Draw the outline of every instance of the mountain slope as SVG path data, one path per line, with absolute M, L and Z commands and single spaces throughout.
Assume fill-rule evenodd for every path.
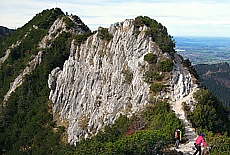
M 128 19 L 122 22 L 113 24 L 108 28 L 100 28 L 92 34 L 87 26 L 82 22 L 78 16 L 67 16 L 59 8 L 45 10 L 38 14 L 30 21 L 10 36 L 4 37 L 0 51 L 0 95 L 1 99 L 0 114 L 0 148 L 1 154 L 134 154 L 166 154 L 178 151 L 170 150 L 172 142 L 171 140 L 175 129 L 180 128 L 185 131 L 184 142 L 191 142 L 194 135 L 187 135 L 193 125 L 201 131 L 207 129 L 222 133 L 228 129 L 225 110 L 218 107 L 218 102 L 215 98 L 211 98 L 211 104 L 218 114 L 208 105 L 202 106 L 203 102 L 196 102 L 193 93 L 198 90 L 196 78 L 190 72 L 190 66 L 186 66 L 182 57 L 175 53 L 175 43 L 165 27 L 153 19 L 140 16 L 134 19 Z M 205 123 L 195 121 L 204 109 L 205 117 L 209 117 L 212 122 L 202 119 Z M 188 154 L 189 143 L 181 150 Z M 187 119 L 193 121 L 192 125 L 188 123 Z M 185 107 L 190 108 L 185 114 Z M 210 100 L 209 96 L 204 99 Z M 220 131 L 219 126 L 223 127 Z
M 7 27 L 0 26 L 0 39 L 5 36 L 14 32 L 13 31 L 12 29 L 8 29 Z
M 68 38 L 76 38 L 78 43 L 85 39 L 90 32 L 87 26 L 76 16 L 65 16 L 61 10 L 57 8 L 49 10 L 45 10 L 41 13 L 38 14 L 24 26 L 16 31 L 12 36 L 5 38 L 4 46 L 0 46 L 5 49 L 0 51 L 6 54 L 1 58 L 0 71 L 1 85 L 0 94 L 1 98 L 0 117 L 1 137 L 0 135 L 1 151 L 6 151 L 6 154 L 19 154 L 23 152 L 26 154 L 49 154 L 51 153 L 56 154 L 65 150 L 66 147 L 60 142 L 61 135 L 63 131 L 62 127 L 57 129 L 52 120 L 52 106 L 48 99 L 49 92 L 47 87 L 48 75 L 52 69 L 58 66 L 62 66 L 65 60 L 68 58 L 70 41 Z M 81 34 L 86 31 L 88 33 Z
M 230 101 L 229 103 L 230 97 L 229 98 L 230 90 L 230 68 L 228 63 L 221 63 L 217 64 L 214 64 L 210 65 L 202 64 L 196 65 L 194 66 L 200 76 L 202 80 L 202 84 L 207 88 L 220 99 L 227 105 L 230 106 Z

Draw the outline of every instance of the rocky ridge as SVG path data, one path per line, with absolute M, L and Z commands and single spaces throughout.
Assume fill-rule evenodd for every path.
M 137 39 L 133 34 L 134 29 L 133 20 L 127 20 L 117 28 L 112 24 L 108 32 L 113 35 L 113 39 L 110 41 L 103 40 L 97 37 L 97 33 L 88 38 L 88 39 L 81 47 L 75 46 L 73 41 L 71 48 L 71 53 L 69 58 L 65 63 L 61 71 L 59 67 L 53 70 L 49 77 L 49 86 L 51 89 L 50 98 L 53 102 L 53 112 L 58 115 L 58 119 L 62 122 L 68 122 L 68 142 L 73 143 L 80 140 L 82 137 L 86 138 L 96 133 L 105 126 L 113 123 L 121 114 L 130 115 L 138 110 L 143 108 L 148 102 L 149 86 L 145 83 L 140 75 L 143 75 L 144 71 L 140 69 L 147 67 L 147 63 L 143 60 L 143 56 L 150 51 L 157 47 L 144 32 L 147 27 L 143 27 Z M 125 82 L 125 78 L 123 72 L 121 71 L 128 70 L 132 72 L 133 81 L 130 84 Z
M 83 138 L 87 138 L 96 134 L 106 126 L 114 123 L 117 118 L 121 115 L 127 115 L 128 117 L 141 110 L 149 103 L 150 97 L 150 84 L 144 82 L 143 76 L 145 72 L 149 68 L 149 64 L 144 60 L 144 56 L 148 53 L 153 53 L 157 55 L 158 59 L 169 58 L 173 59 L 174 63 L 174 67 L 171 77 L 168 82 L 168 91 L 163 91 L 158 94 L 157 99 L 168 99 L 178 117 L 186 124 L 186 131 L 190 132 L 191 128 L 183 113 L 182 102 L 192 105 L 195 101 L 191 95 L 197 90 L 197 86 L 193 81 L 191 74 L 182 66 L 182 58 L 176 54 L 172 57 L 167 53 L 162 52 L 158 45 L 154 42 L 152 37 L 147 33 L 150 28 L 145 25 L 138 27 L 138 34 L 133 19 L 128 19 L 123 22 L 113 24 L 107 29 L 99 28 L 97 32 L 91 36 L 82 44 L 79 47 L 74 40 L 72 41 L 69 59 L 65 61 L 63 69 L 57 67 L 50 73 L 48 83 L 50 89 L 51 89 L 49 97 L 53 103 L 52 107 L 54 119 L 60 125 L 67 126 L 68 142 L 74 144 Z M 4 101 L 7 101 L 8 97 L 23 83 L 23 78 L 39 65 L 42 60 L 43 50 L 51 45 L 52 42 L 60 33 L 69 31 L 80 34 L 84 32 L 79 23 L 78 25 L 72 16 L 66 16 L 77 25 L 74 31 L 66 28 L 66 24 L 64 20 L 65 16 L 56 20 L 50 28 L 47 34 L 39 44 L 39 52 L 31 57 L 31 60 L 26 67 L 11 84 L 10 89 L 4 97 Z M 19 46 L 23 38 L 7 50 L 4 57 L 0 58 L 0 63 L 3 63 L 8 57 L 12 48 Z M 106 30 L 111 38 L 107 39 L 103 39 L 100 32 Z M 192 135 L 187 135 L 189 140 L 193 141 L 194 134 L 192 131 Z M 187 144 L 183 150 L 190 149 Z M 33 25 L 34 30 L 39 26 Z M 24 36 L 24 39 L 28 35 L 29 31 Z
M 71 31 L 66 28 L 66 24 L 64 20 L 66 17 L 70 19 L 71 20 L 73 20 L 71 16 L 64 16 L 60 18 L 57 18 L 50 28 L 48 32 L 44 37 L 38 44 L 39 45 L 38 48 L 40 51 L 36 54 L 38 55 L 32 55 L 31 58 L 32 59 L 28 64 L 26 68 L 24 68 L 10 85 L 10 88 L 4 97 L 4 101 L 2 102 L 6 102 L 10 96 L 12 92 L 14 92 L 23 82 L 23 78 L 28 74 L 29 74 L 41 63 L 42 59 L 43 50 L 47 47 L 48 48 L 50 47 L 53 40 L 59 36 L 62 32 L 66 32 Z M 24 38 L 26 38 L 29 33 L 30 33 L 31 29 L 38 29 L 38 26 L 34 25 L 33 26 L 27 33 L 26 33 L 22 39 L 18 41 L 9 48 L 6 50 L 5 55 L 1 58 L 0 59 L 0 65 L 7 59 L 12 49 L 20 45 Z M 75 33 L 82 33 L 85 31 L 78 27 Z
M 113 124 L 116 119 L 121 115 L 125 115 L 130 116 L 136 112 L 141 110 L 149 103 L 150 95 L 149 86 L 143 79 L 144 72 L 148 69 L 149 65 L 144 59 L 144 55 L 151 52 L 157 55 L 158 59 L 165 58 L 171 58 L 169 54 L 162 52 L 153 40 L 147 33 L 148 27 L 144 26 L 139 27 L 139 35 L 135 34 L 136 30 L 134 24 L 134 20 L 129 19 L 119 23 L 113 24 L 108 28 L 108 32 L 112 37 L 111 41 L 99 38 L 100 27 L 97 33 L 89 37 L 85 43 L 80 46 L 76 46 L 73 41 L 71 45 L 71 52 L 69 58 L 65 63 L 62 70 L 59 67 L 54 69 L 49 76 L 48 85 L 51 90 L 49 98 L 53 101 L 53 114 L 55 119 L 59 124 L 67 126 L 68 140 L 69 143 L 74 144 L 84 138 L 90 137 L 100 131 L 107 125 Z M 190 104 L 195 102 L 191 95 L 197 86 L 193 83 L 193 79 L 189 72 L 183 66 L 181 62 L 182 58 L 175 54 L 174 62 L 175 64 L 171 79 L 168 82 L 170 92 L 162 91 L 158 97 L 160 99 L 168 99 L 173 107 L 177 102 L 188 96 L 184 102 Z M 131 73 L 131 81 L 126 81 L 126 72 Z M 180 113 L 175 110 L 177 115 Z

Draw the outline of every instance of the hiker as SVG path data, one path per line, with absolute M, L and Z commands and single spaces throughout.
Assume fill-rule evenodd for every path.
M 207 144 L 205 142 L 204 138 L 204 134 L 200 134 L 197 138 L 194 144 L 196 148 L 196 152 L 192 155 L 196 155 L 199 151 L 199 155 L 201 155 L 201 143 L 206 147 L 208 148 Z
M 176 141 L 175 144 L 176 149 L 180 148 L 179 147 L 179 143 L 181 139 L 181 133 L 180 129 L 177 129 L 175 132 L 174 137 Z

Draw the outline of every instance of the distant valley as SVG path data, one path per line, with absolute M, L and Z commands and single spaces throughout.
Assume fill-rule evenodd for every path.
M 176 42 L 176 49 L 184 58 L 185 59 L 189 58 L 193 65 L 200 64 L 215 64 L 219 63 L 224 62 L 230 63 L 230 38 L 218 37 L 177 37 L 179 36 L 175 37 L 174 38 Z

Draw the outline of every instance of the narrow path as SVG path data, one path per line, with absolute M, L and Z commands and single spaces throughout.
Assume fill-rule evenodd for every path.
M 194 130 L 191 126 L 188 120 L 186 119 L 185 114 L 182 103 L 188 101 L 190 101 L 193 97 L 193 93 L 197 91 L 198 88 L 194 85 L 193 84 L 191 88 L 184 88 L 187 86 L 186 83 L 188 84 L 191 79 L 191 76 L 187 70 L 185 70 L 181 62 L 182 61 L 180 57 L 176 54 L 175 55 L 175 65 L 174 78 L 177 79 L 174 84 L 174 89 L 173 96 L 174 94 L 174 99 L 170 101 L 169 102 L 178 118 L 184 123 L 185 127 L 185 132 L 184 136 L 189 140 L 184 144 L 180 144 L 179 146 L 179 150 L 174 147 L 170 148 L 173 149 L 177 149 L 175 150 L 179 151 L 183 152 L 184 155 L 192 155 L 195 151 L 194 149 L 193 151 L 194 143 L 196 138 L 196 134 Z M 189 93 L 187 95 L 185 92 L 181 93 L 186 89 L 189 89 Z M 191 80 L 190 83 L 191 85 Z
M 193 146 L 194 148 L 194 143 L 196 138 L 196 134 L 194 130 L 191 126 L 189 122 L 185 117 L 185 114 L 182 108 L 182 103 L 186 101 L 192 95 L 195 90 L 189 94 L 189 95 L 184 98 L 178 100 L 174 102 L 171 102 L 172 109 L 176 112 L 175 113 L 180 120 L 184 123 L 185 127 L 185 135 L 184 135 L 188 140 L 188 142 L 184 144 L 180 144 L 179 149 L 177 149 L 175 150 L 180 151 L 184 153 L 184 155 L 192 155 L 194 153 Z M 174 149 L 176 148 L 174 147 L 170 149 Z

